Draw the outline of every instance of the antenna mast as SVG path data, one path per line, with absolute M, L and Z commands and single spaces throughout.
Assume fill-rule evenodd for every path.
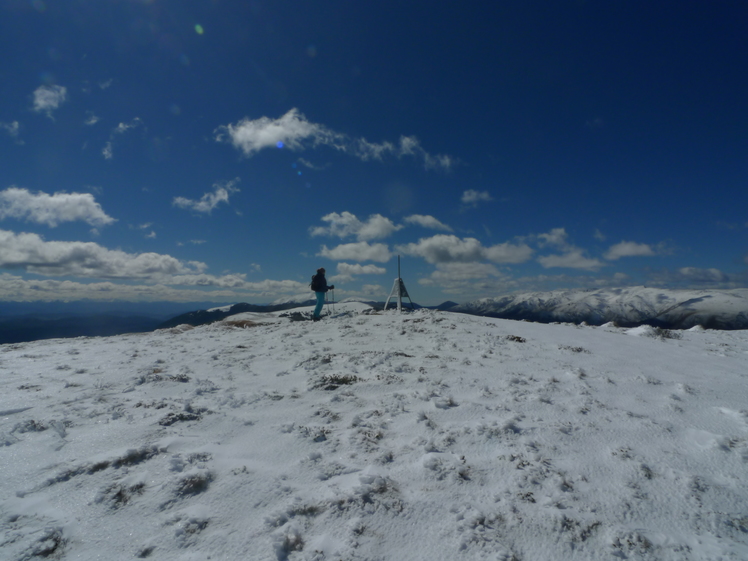
M 407 297 L 410 302 L 412 310 L 414 306 L 401 277 L 400 264 L 400 257 L 398 254 L 398 276 L 395 280 L 392 290 L 385 304 L 384 309 L 385 311 L 387 309 L 391 299 L 396 296 L 397 300 L 397 306 L 398 312 L 402 312 L 402 298 Z

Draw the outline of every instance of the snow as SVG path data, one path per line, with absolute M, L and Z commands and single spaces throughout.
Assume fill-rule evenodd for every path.
M 219 307 L 215 307 L 207 310 L 207 312 L 229 312 L 233 304 L 223 306 Z
M 735 560 L 748 559 L 748 331 L 645 332 L 608 326 L 544 325 L 425 310 L 405 314 L 372 312 L 365 304 L 345 303 L 322 322 L 290 321 L 282 314 L 240 314 L 213 325 L 104 338 L 65 339 L 0 346 L 0 556 L 4 559 L 209 559 L 297 560 L 485 559 L 561 560 L 570 559 Z
M 450 310 L 481 315 L 490 315 L 513 319 L 528 319 L 538 321 L 586 322 L 598 325 L 613 321 L 619 324 L 635 325 L 656 322 L 681 329 L 693 327 L 699 324 L 724 329 L 748 329 L 748 289 L 714 290 L 682 290 L 641 287 L 621 288 L 604 288 L 592 290 L 560 290 L 549 292 L 524 293 L 496 298 L 486 298 L 460 305 Z

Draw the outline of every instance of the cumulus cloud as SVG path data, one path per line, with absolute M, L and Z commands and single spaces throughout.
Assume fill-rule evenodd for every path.
M 326 222 L 330 225 L 326 227 L 315 227 L 310 229 L 311 236 L 327 236 L 343 238 L 351 236 L 355 236 L 360 241 L 368 241 L 387 237 L 403 227 L 399 225 L 396 225 L 389 219 L 379 214 L 371 215 L 365 222 L 360 220 L 352 213 L 345 211 L 340 214 L 334 212 L 322 217 L 322 222 Z
M 337 272 L 341 274 L 352 275 L 375 274 L 384 274 L 388 271 L 386 269 L 372 264 L 366 265 L 343 263 L 337 263 Z
M 404 222 L 417 225 L 425 228 L 452 232 L 453 230 L 449 225 L 444 224 L 434 217 L 429 215 L 415 214 L 404 218 Z
M 231 275 L 227 275 L 223 280 L 219 277 L 195 278 L 201 275 L 168 278 L 166 282 L 154 284 L 119 284 L 112 282 L 79 283 L 74 281 L 45 279 L 37 280 L 26 280 L 19 276 L 3 273 L 0 277 L 0 300 L 9 301 L 46 301 L 87 299 L 91 300 L 148 301 L 165 301 L 192 302 L 209 300 L 234 302 L 252 297 L 268 298 L 308 291 L 306 284 L 293 281 L 278 281 L 270 280 L 254 283 L 237 283 L 239 288 L 224 288 L 220 286 L 232 286 Z M 174 288 L 181 283 L 188 288 Z M 207 287 L 215 290 L 206 291 Z
M 728 275 L 721 271 L 715 268 L 710 268 L 706 269 L 693 267 L 685 267 L 678 269 L 678 274 L 685 279 L 689 281 L 708 284 L 711 283 L 723 283 L 728 281 L 729 279 Z
M 52 86 L 41 86 L 33 92 L 33 110 L 39 113 L 44 113 L 52 119 L 52 112 L 58 108 L 63 103 L 67 100 L 67 90 L 64 86 L 54 85 Z
M 652 247 L 646 244 L 641 244 L 633 242 L 623 241 L 610 247 L 606 252 L 603 257 L 608 260 L 616 260 L 622 257 L 643 256 L 655 256 L 657 253 Z
M 541 246 L 549 246 L 547 245 L 563 248 L 568 248 L 568 235 L 564 228 L 553 228 L 550 232 L 538 235 L 539 242 Z
M 323 125 L 310 122 L 294 107 L 278 119 L 263 117 L 253 120 L 245 118 L 236 123 L 218 127 L 214 132 L 216 141 L 229 143 L 249 158 L 266 148 L 282 148 L 299 151 L 320 146 L 327 146 L 364 161 L 380 160 L 389 155 L 397 157 L 410 156 L 421 160 L 427 169 L 450 169 L 455 163 L 453 158 L 445 155 L 432 155 L 425 151 L 415 137 L 402 136 L 397 143 L 388 142 L 372 143 L 363 138 L 352 138 L 345 134 L 334 131 Z
M 404 254 L 422 257 L 428 262 L 434 264 L 456 262 L 475 262 L 487 260 L 497 263 L 521 263 L 527 261 L 532 256 L 533 250 L 525 244 L 516 245 L 508 243 L 485 247 L 476 238 L 459 238 L 453 235 L 438 234 L 430 238 L 422 238 L 416 243 L 412 243 L 396 247 L 396 250 Z
M 324 244 L 317 255 L 337 261 L 366 261 L 385 262 L 389 261 L 392 256 L 387 245 L 382 243 L 370 244 L 367 242 L 359 242 L 355 243 L 343 244 L 329 250 Z
M 233 180 L 227 182 L 215 183 L 213 186 L 213 191 L 205 193 L 200 200 L 193 200 L 183 197 L 174 197 L 172 205 L 184 209 L 188 209 L 197 212 L 210 214 L 215 207 L 222 203 L 228 203 L 230 195 L 240 191 L 235 185 L 241 180 L 238 177 Z
M 19 269 L 32 273 L 49 276 L 71 276 L 91 278 L 152 279 L 167 275 L 179 275 L 201 273 L 208 267 L 204 264 L 199 262 L 184 262 L 168 255 L 153 253 L 130 254 L 120 250 L 110 250 L 92 242 L 46 241 L 35 233 L 17 233 L 0 230 L 0 268 Z
M 343 263 L 337 263 L 337 274 L 333 277 L 331 279 L 337 282 L 352 282 L 357 275 L 372 274 L 383 274 L 388 271 L 384 268 L 373 265 L 366 265 Z
M 461 198 L 461 202 L 465 205 L 472 206 L 477 206 L 481 202 L 489 202 L 493 200 L 490 194 L 486 191 L 479 191 L 471 189 L 464 192 Z
M 514 287 L 516 282 L 506 275 L 500 272 L 495 265 L 487 263 L 443 263 L 437 264 L 436 269 L 429 277 L 419 279 L 418 284 L 425 286 L 436 286 L 443 292 L 458 295 L 466 298 L 500 294 Z
M 581 249 L 574 249 L 561 255 L 551 255 L 538 257 L 537 261 L 545 268 L 568 268 L 581 269 L 595 271 L 606 265 L 599 260 L 586 257 Z
M 26 189 L 15 187 L 11 187 L 0 192 L 0 220 L 7 218 L 23 219 L 27 221 L 54 227 L 63 222 L 83 221 L 96 227 L 110 224 L 117 221 L 105 213 L 90 193 L 56 193 L 52 195 L 41 192 L 33 194 Z
M 539 234 L 536 236 L 539 247 L 552 247 L 563 252 L 561 255 L 551 255 L 538 257 L 537 260 L 544 268 L 571 268 L 595 271 L 607 265 L 605 263 L 597 259 L 587 257 L 584 250 L 570 243 L 568 239 L 568 234 L 564 228 L 555 228 L 547 233 Z
M 503 277 L 502 273 L 497 269 L 495 265 L 486 263 L 439 263 L 435 271 L 430 276 L 427 282 L 421 284 L 452 284 L 479 279 L 484 279 L 490 277 Z
M 726 289 L 743 288 L 748 284 L 748 271 L 737 273 L 727 273 L 715 268 L 683 267 L 675 270 L 665 269 L 649 272 L 647 285 L 654 286 L 690 288 L 707 288 L 711 289 L 722 288 Z

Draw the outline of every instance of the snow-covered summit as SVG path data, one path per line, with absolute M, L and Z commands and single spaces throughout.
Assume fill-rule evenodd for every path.
M 210 559 L 279 561 L 405 559 L 449 560 L 470 559 L 580 560 L 621 559 L 686 561 L 748 559 L 748 416 L 747 411 L 748 331 L 684 330 L 677 339 L 657 330 L 537 324 L 423 310 L 406 314 L 347 308 L 320 322 L 292 322 L 275 312 L 247 312 L 201 327 L 181 326 L 145 334 L 43 341 L 0 346 L 0 558 L 12 560 Z
M 454 307 L 450 311 L 505 318 L 545 322 L 567 322 L 600 325 L 611 321 L 624 326 L 635 326 L 647 324 L 669 328 L 687 329 L 696 325 L 717 329 L 748 329 L 748 289 L 720 290 L 670 290 L 644 287 L 614 288 L 591 290 L 560 290 L 549 292 L 522 293 L 496 298 L 486 298 Z

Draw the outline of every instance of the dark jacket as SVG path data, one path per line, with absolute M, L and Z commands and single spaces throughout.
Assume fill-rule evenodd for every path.
M 321 273 L 317 273 L 312 279 L 312 290 L 315 292 L 325 292 L 329 291 L 333 287 L 327 285 L 325 275 Z

